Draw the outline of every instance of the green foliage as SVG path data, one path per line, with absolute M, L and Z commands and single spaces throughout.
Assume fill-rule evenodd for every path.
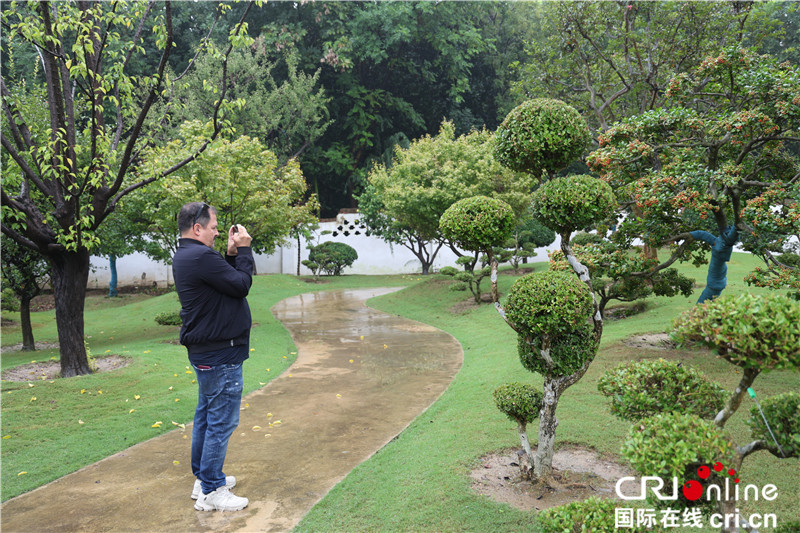
M 659 261 L 647 257 L 641 249 L 636 248 L 629 250 L 617 246 L 610 240 L 599 238 L 596 234 L 579 233 L 571 240 L 575 257 L 589 269 L 593 291 L 599 299 L 599 309 L 602 315 L 608 303 L 612 300 L 628 302 L 639 300 L 654 294 L 659 296 L 692 295 L 694 288 L 694 280 L 672 268 L 656 270 Z M 562 250 L 554 250 L 550 255 L 550 269 L 571 272 L 571 267 L 565 259 Z M 587 244 L 576 244 L 584 241 Z
M 686 479 L 687 474 L 702 464 L 713 464 L 718 461 L 726 465 L 734 464 L 735 448 L 728 437 L 712 422 L 692 414 L 668 413 L 645 418 L 632 426 L 622 449 L 623 456 L 630 461 L 634 469 L 644 476 L 659 476 L 671 482 L 671 478 Z
M 532 202 L 533 216 L 550 228 L 562 235 L 584 228 L 609 217 L 615 210 L 617 206 L 615 197 L 611 188 L 606 182 L 587 175 L 572 175 L 554 179 L 544 184 L 533 193 Z
M 543 99 L 534 99 L 523 103 L 509 113 L 496 132 L 495 158 L 503 164 L 516 171 L 529 173 L 539 178 L 551 176 L 582 155 L 592 139 L 586 122 L 574 108 L 559 100 Z
M 163 325 L 178 326 L 182 325 L 182 320 L 180 314 L 180 310 L 174 311 L 162 312 L 155 315 L 155 320 L 158 324 Z
M 617 500 L 592 496 L 586 500 L 574 502 L 542 511 L 538 516 L 538 524 L 542 533 L 616 533 L 620 530 L 615 526 L 615 509 L 624 504 Z M 658 526 L 651 528 L 641 526 L 624 529 L 632 533 L 654 532 L 662 529 Z
M 761 295 L 743 293 L 735 295 L 725 295 L 687 310 L 675 321 L 673 335 L 680 341 L 696 341 L 716 349 L 721 356 L 730 362 L 741 367 L 765 371 L 784 368 L 795 369 L 800 367 L 800 303 L 782 294 L 776 293 Z
M 540 411 L 543 399 L 543 394 L 535 389 L 532 385 L 518 382 L 513 382 L 504 384 L 496 388 L 493 393 L 494 402 L 498 409 L 510 419 L 516 422 L 523 427 L 537 419 Z
M 242 136 L 233 141 L 219 139 L 210 145 L 198 159 L 148 187 L 135 192 L 127 199 L 125 210 L 146 217 L 149 223 L 149 238 L 159 243 L 159 247 L 145 249 L 159 259 L 169 261 L 175 252 L 177 231 L 177 215 L 182 205 L 190 201 L 204 201 L 217 209 L 217 218 L 221 236 L 216 242 L 217 249 L 224 253 L 227 246 L 227 229 L 235 223 L 243 225 L 253 237 L 252 247 L 256 252 L 269 253 L 288 236 L 293 227 L 316 220 L 314 214 L 317 208 L 316 197 L 312 195 L 307 200 L 307 185 L 298 163 L 292 159 L 283 167 L 278 165 L 277 158 L 257 139 Z M 157 173 L 190 153 L 202 139 L 203 125 L 198 122 L 188 122 L 181 126 L 181 137 L 163 147 L 156 147 L 146 153 L 142 173 Z
M 800 453 L 800 395 L 796 392 L 788 392 L 783 394 L 765 399 L 760 403 L 765 416 L 786 457 L 797 457 Z M 770 446 L 774 446 L 774 442 L 765 425 L 757 406 L 753 406 L 750 411 L 750 417 L 748 421 L 753 437 L 764 441 Z M 780 452 L 773 452 L 776 456 L 781 457 Z
M 518 332 L 532 338 L 543 335 L 556 336 L 566 335 L 583 326 L 592 311 L 592 298 L 587 286 L 579 281 L 575 275 L 559 272 L 548 271 L 528 274 L 517 280 L 509 291 L 505 307 L 507 319 L 517 328 Z
M 20 311 L 20 304 L 19 300 L 15 294 L 13 290 L 6 286 L 5 280 L 3 280 L 2 296 L 0 294 L 0 303 L 2 310 L 16 312 Z
M 534 257 L 536 253 L 535 249 L 552 244 L 556 236 L 554 231 L 548 228 L 532 217 L 528 215 L 525 218 L 518 222 L 510 238 L 505 241 L 504 246 L 508 251 L 508 257 L 504 260 L 510 261 L 516 272 L 523 259 Z
M 713 220 L 715 234 L 730 226 L 738 228 L 743 248 L 765 259 L 766 270 L 755 272 L 748 281 L 756 285 L 800 288 L 800 271 L 782 268 L 769 259 L 770 254 L 783 251 L 792 236 L 800 233 L 800 214 L 797 209 L 800 189 L 794 178 L 800 169 L 800 161 L 797 157 L 795 132 L 800 124 L 800 103 L 797 99 L 797 88 L 800 84 L 800 68 L 738 46 L 732 46 L 716 52 L 702 61 L 691 72 L 675 75 L 664 92 L 670 101 L 665 105 L 619 122 L 598 136 L 599 149 L 587 156 L 587 165 L 612 185 L 619 202 L 631 204 L 634 215 L 623 220 L 615 237 L 620 244 L 629 245 L 636 238 L 651 246 L 672 245 L 673 260 L 697 259 L 701 244 L 686 236 Z
M 319 269 L 329 275 L 339 276 L 344 268 L 349 267 L 357 260 L 358 254 L 354 248 L 344 243 L 333 241 L 327 241 L 315 246 L 309 246 L 310 249 L 308 262 L 317 265 Z
M 703 375 L 690 367 L 670 361 L 659 359 L 625 363 L 605 372 L 598 381 L 598 390 L 611 401 L 611 412 L 622 419 L 633 421 L 663 413 L 691 413 L 705 419 L 712 419 L 723 407 L 726 397 L 726 391 L 715 383 L 711 382 Z
M 487 253 L 491 252 L 492 248 L 501 244 L 511 235 L 516 223 L 512 208 L 506 203 L 500 200 L 483 196 L 476 196 L 461 200 L 453 204 L 442 214 L 439 224 L 443 236 L 464 249 Z
M 773 531 L 773 533 L 797 533 L 800 529 L 800 521 L 793 521 L 789 522 L 783 522 L 778 525 Z
M 442 214 L 457 201 L 474 196 L 489 196 L 500 199 L 512 206 L 515 213 L 522 213 L 528 208 L 529 194 L 533 187 L 533 178 L 512 172 L 495 161 L 492 155 L 493 136 L 486 131 L 475 131 L 457 138 L 453 122 L 442 122 L 438 135 L 418 138 L 406 148 L 396 147 L 391 164 L 378 164 L 369 172 L 367 188 L 359 198 L 359 209 L 371 232 L 390 242 L 402 244 L 416 254 L 425 269 L 433 262 L 434 256 L 425 256 L 424 252 L 433 242 L 442 240 L 439 223 Z
M 463 266 L 464 270 L 459 270 L 453 267 L 448 266 L 441 269 L 439 273 L 454 277 L 455 283 L 450 288 L 454 291 L 465 291 L 468 289 L 472 292 L 475 303 L 481 304 L 481 282 L 491 274 L 491 267 L 487 263 L 489 259 L 485 255 L 480 257 L 481 267 L 475 268 L 479 260 L 474 257 L 466 256 L 459 257 L 456 261 L 456 263 Z
M 603 241 L 603 237 L 597 233 L 579 232 L 571 237 L 570 242 L 571 246 L 582 246 L 590 244 L 598 244 Z
M 526 340 L 522 335 L 518 336 L 518 351 L 522 365 L 529 371 L 538 373 L 548 377 L 556 377 L 569 376 L 581 369 L 586 362 L 594 359 L 597 349 L 592 325 L 587 321 L 568 333 L 550 337 L 549 354 L 552 364 L 548 363 L 540 354 L 545 339 L 541 336 Z

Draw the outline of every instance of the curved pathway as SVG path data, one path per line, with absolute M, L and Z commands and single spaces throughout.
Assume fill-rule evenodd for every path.
M 367 308 L 365 300 L 397 289 L 367 289 L 310 293 L 287 299 L 273 306 L 273 313 L 289 330 L 298 348 L 297 362 L 268 385 L 244 398 L 239 426 L 230 441 L 225 472 L 238 478 L 235 493 L 250 498 L 250 506 L 243 511 L 228 513 L 195 511 L 189 496 L 194 479 L 189 469 L 191 426 L 139 444 L 2 505 L 2 533 L 30 532 L 278 531 L 288 531 L 346 474 L 389 442 L 442 394 L 462 364 L 463 355 L 459 342 L 439 329 Z

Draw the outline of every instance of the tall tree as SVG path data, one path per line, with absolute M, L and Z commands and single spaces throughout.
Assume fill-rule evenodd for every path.
M 125 195 L 179 169 L 194 159 L 222 131 L 226 100 L 226 62 L 219 71 L 219 95 L 205 139 L 188 157 L 175 161 L 157 175 L 139 175 L 123 187 L 127 176 L 139 161 L 143 150 L 158 131 L 144 126 L 156 100 L 169 94 L 168 86 L 176 80 L 166 74 L 174 37 L 171 2 L 79 2 L 11 3 L 3 6 L 2 21 L 4 29 L 3 56 L 13 55 L 18 47 L 30 46 L 41 59 L 47 98 L 47 122 L 41 122 L 15 95 L 20 80 L 39 65 L 16 62 L 16 71 L 4 71 L 0 83 L 3 112 L 7 127 L 0 133 L 5 161 L 12 161 L 23 176 L 2 181 L 2 232 L 20 245 L 39 251 L 50 261 L 63 377 L 90 373 L 84 342 L 83 313 L 91 250 L 97 245 L 96 231 Z M 239 22 L 230 32 L 226 50 L 207 47 L 209 52 L 227 57 L 234 48 L 251 44 L 244 20 L 251 4 L 244 6 Z M 133 58 L 143 53 L 146 45 L 159 51 L 136 76 L 128 69 Z M 232 8 L 223 3 L 217 14 Z
M 671 107 L 647 112 L 617 124 L 599 137 L 600 148 L 588 156 L 588 164 L 613 186 L 623 206 L 637 206 L 639 215 L 626 217 L 611 239 L 624 249 L 629 248 L 636 237 L 655 247 L 674 242 L 669 259 L 645 272 L 629 273 L 634 276 L 649 276 L 682 258 L 703 261 L 703 240 L 712 246 L 707 288 L 700 300 L 719 295 L 725 285 L 726 265 L 732 245 L 741 240 L 743 248 L 762 257 L 766 267 L 753 274 L 752 281 L 766 284 L 777 278 L 781 285 L 800 286 L 800 270 L 782 260 L 780 254 L 800 232 L 800 163 L 795 154 L 800 142 L 800 68 L 745 49 L 732 47 L 706 59 L 690 73 L 677 75 L 666 89 Z
M 781 30 L 777 18 L 752 14 L 760 9 L 755 2 L 726 1 L 722 2 L 610 1 L 547 1 L 541 5 L 542 27 L 533 37 L 527 48 L 528 60 L 520 67 L 521 75 L 513 90 L 522 96 L 559 98 L 575 107 L 584 115 L 594 133 L 605 131 L 616 121 L 662 106 L 667 84 L 674 73 L 687 72 L 707 55 L 727 46 L 745 41 L 755 44 Z

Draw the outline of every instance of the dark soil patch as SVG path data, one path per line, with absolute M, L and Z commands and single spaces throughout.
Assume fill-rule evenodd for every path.
M 498 271 L 499 275 L 508 275 L 519 276 L 527 274 L 532 272 L 537 268 L 533 266 L 521 266 L 516 272 L 512 269 L 506 269 Z
M 584 500 L 592 496 L 607 498 L 616 498 L 615 485 L 621 477 L 634 475 L 632 470 L 612 460 L 604 459 L 595 451 L 578 447 L 560 448 L 553 457 L 554 477 L 557 487 L 545 487 L 524 478 L 519 463 L 527 464 L 527 457 L 519 455 L 517 450 L 504 450 L 481 457 L 479 466 L 470 473 L 473 489 L 499 502 L 508 504 L 522 510 L 542 510 Z
M 646 302 L 637 302 L 631 305 L 624 305 L 610 306 L 606 307 L 603 314 L 603 318 L 610 320 L 618 320 L 627 318 L 641 313 L 647 310 L 647 306 Z
M 467 292 L 470 295 L 468 299 L 457 303 L 450 307 L 449 311 L 453 314 L 463 314 L 478 308 L 479 304 L 476 303 L 474 297 L 471 293 Z M 482 292 L 481 297 L 481 305 L 490 304 L 492 303 L 491 292 Z
M 2 372 L 2 379 L 8 381 L 20 382 L 42 380 L 49 380 L 60 378 L 60 361 L 47 360 L 34 362 L 22 365 L 6 370 Z M 97 372 L 106 372 L 115 370 L 127 366 L 130 362 L 129 358 L 118 355 L 111 355 L 100 358 L 93 359 L 97 367 Z
M 300 279 L 306 283 L 313 284 L 326 284 L 330 282 L 327 280 L 310 278 L 308 277 L 301 277 Z

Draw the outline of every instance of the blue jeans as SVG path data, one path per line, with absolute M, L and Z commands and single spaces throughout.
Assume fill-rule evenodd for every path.
M 229 439 L 238 424 L 243 384 L 242 363 L 217 365 L 209 368 L 193 366 L 196 372 L 199 389 L 198 403 L 193 424 L 191 459 L 193 473 L 201 482 L 203 494 L 207 494 L 226 484 L 226 477 L 222 470 Z

